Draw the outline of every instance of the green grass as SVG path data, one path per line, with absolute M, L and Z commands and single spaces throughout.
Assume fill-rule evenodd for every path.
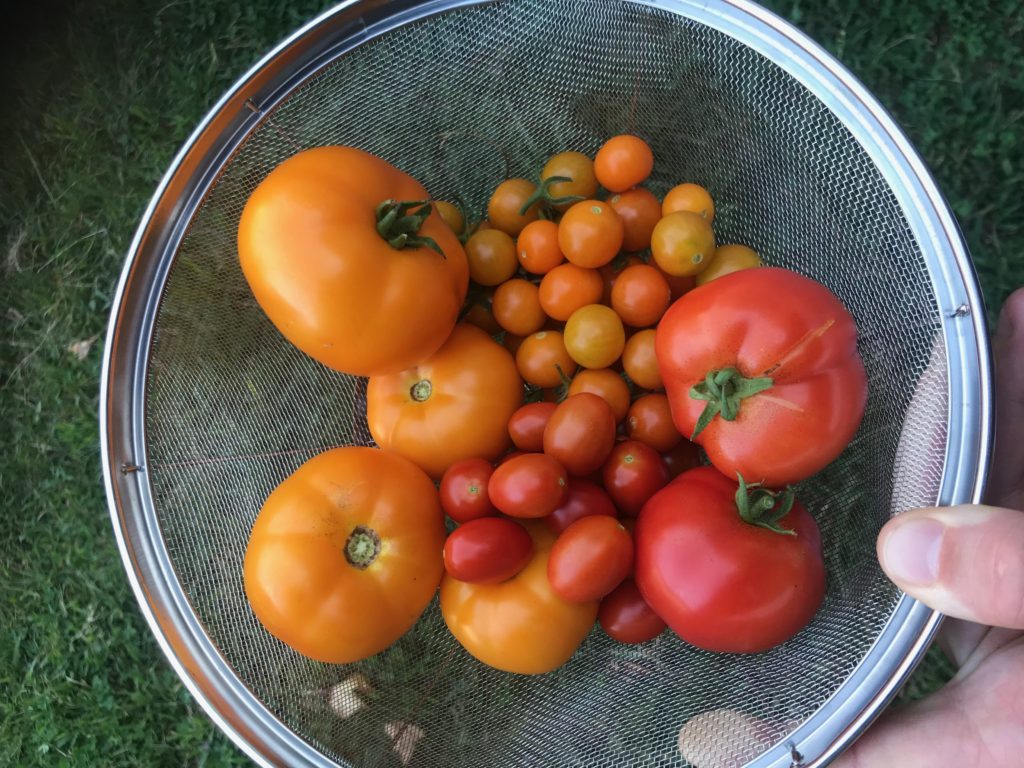
M 64 4 L 36 3 L 34 17 L 6 43 L 0 180 L 0 434 L 5 437 L 0 472 L 0 765 L 227 766 L 247 763 L 190 700 L 151 639 L 127 586 L 112 537 L 100 480 L 96 411 L 101 344 L 112 292 L 134 227 L 163 169 L 196 122 L 226 86 L 268 47 L 326 4 L 320 1 L 81 0 Z M 1024 284 L 1024 73 L 1018 57 L 1024 45 L 1024 12 L 1019 2 L 966 3 L 935 0 L 885 0 L 862 7 L 856 0 L 777 2 L 771 4 L 839 56 L 891 110 L 928 162 L 958 216 L 975 259 L 991 312 L 1016 285 Z M 950 668 L 934 653 L 908 686 L 908 695 L 925 694 L 948 676 Z

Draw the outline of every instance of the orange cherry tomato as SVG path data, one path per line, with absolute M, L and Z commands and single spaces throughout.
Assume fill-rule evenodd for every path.
M 662 207 L 656 196 L 644 187 L 639 187 L 614 195 L 608 201 L 623 223 L 624 235 L 622 248 L 626 251 L 642 251 L 650 246 L 652 231 L 662 216 Z
M 658 268 L 643 264 L 626 268 L 616 279 L 613 286 L 611 298 L 611 306 L 620 317 L 624 323 L 632 327 L 641 328 L 656 324 L 671 302 L 671 289 Z
M 621 422 L 626 416 L 630 406 L 631 394 L 627 383 L 619 373 L 610 369 L 585 369 L 577 372 L 570 384 L 567 391 L 569 396 L 587 392 L 597 395 L 606 401 L 612 410 L 616 423 Z
M 615 443 L 616 423 L 611 407 L 600 397 L 591 393 L 580 393 L 569 397 L 561 403 L 551 415 L 545 427 L 543 435 L 543 451 L 558 461 L 571 475 L 584 477 L 595 472 L 603 466 Z
M 513 178 L 502 182 L 495 190 L 488 203 L 488 220 L 491 226 L 500 230 L 513 237 L 518 236 L 527 224 L 537 219 L 539 214 L 539 204 L 535 203 L 528 208 L 525 214 L 520 213 L 523 206 L 536 190 L 536 185 L 526 179 L 520 178 Z
M 482 331 L 474 326 L 459 324 L 439 352 L 420 365 L 397 374 L 370 378 L 367 389 L 367 422 L 373 438 L 381 447 L 392 449 L 413 461 L 432 477 L 439 479 L 448 467 L 461 459 L 476 457 L 495 460 L 508 448 L 507 421 L 522 402 L 522 382 L 511 355 Z
M 512 279 L 501 284 L 495 290 L 492 310 L 496 321 L 506 330 L 517 335 L 524 336 L 540 330 L 548 319 L 540 305 L 538 286 L 522 279 Z
M 541 401 L 526 404 L 517 409 L 510 418 L 508 424 L 508 430 L 513 443 L 517 449 L 526 452 L 543 452 L 543 441 L 545 428 L 552 415 L 558 407 L 557 403 Z
M 560 534 L 552 549 L 548 564 L 548 577 L 554 592 L 568 602 L 581 603 L 599 600 L 613 591 L 630 573 L 633 563 L 634 550 L 632 537 L 616 518 L 603 515 L 590 515 L 576 521 Z
M 662 205 L 662 215 L 666 216 L 675 212 L 686 211 L 696 213 L 706 220 L 709 225 L 714 221 L 715 209 L 713 201 L 708 191 L 702 186 L 692 183 L 683 183 L 671 189 L 666 195 Z
M 565 346 L 571 358 L 585 368 L 606 368 L 616 361 L 622 354 L 625 342 L 625 334 L 621 319 L 611 308 L 598 304 L 592 304 L 579 309 L 569 318 L 564 332 Z
M 478 289 L 470 293 L 462 321 L 480 328 L 492 336 L 499 333 L 502 329 L 495 319 L 493 313 L 493 289 Z
M 281 163 L 258 185 L 245 204 L 237 230 L 240 266 L 257 302 L 277 329 L 296 347 L 328 367 L 354 375 L 365 376 L 402 370 L 430 356 L 443 344 L 455 323 L 468 289 L 468 271 L 464 249 L 436 211 L 429 212 L 418 233 L 437 242 L 445 256 L 424 245 L 395 248 L 377 231 L 377 206 L 386 200 L 423 201 L 429 197 L 420 183 L 381 159 L 355 148 L 331 146 L 302 151 Z
M 540 304 L 545 313 L 555 320 L 564 322 L 580 307 L 599 302 L 603 286 L 600 274 L 596 270 L 588 269 L 568 263 L 557 266 L 545 275 L 540 284 L 539 293 Z
M 555 331 L 541 331 L 524 338 L 516 353 L 516 364 L 523 379 L 536 386 L 547 388 L 558 387 L 562 382 L 562 374 L 569 377 L 577 370 L 577 365 L 566 349 L 562 333 Z
M 512 277 L 518 267 L 514 241 L 509 235 L 498 229 L 486 229 L 473 234 L 466 243 L 466 254 L 468 261 L 470 276 L 474 282 L 486 286 L 496 286 Z
M 502 341 L 502 345 L 515 357 L 516 356 L 524 338 L 524 337 L 506 332 Z
M 651 148 L 644 140 L 636 136 L 625 134 L 610 138 L 598 151 L 594 163 L 595 174 L 599 182 L 611 192 L 623 192 L 641 183 L 648 178 L 653 168 L 654 158 Z
M 628 438 L 645 443 L 661 453 L 668 452 L 681 442 L 683 438 L 674 425 L 667 396 L 660 393 L 652 393 L 639 398 L 631 405 L 626 420 L 626 429 Z
M 552 177 L 564 177 L 573 180 L 568 182 L 553 182 L 548 189 L 551 198 L 576 197 L 584 199 L 592 198 L 597 194 L 598 184 L 594 172 L 594 162 L 585 154 L 574 151 L 567 151 L 552 156 L 545 165 L 540 176 L 542 181 Z M 572 203 L 565 203 L 554 206 L 559 210 L 566 210 Z
M 465 224 L 464 217 L 461 210 L 455 205 L 447 201 L 439 200 L 432 203 L 443 220 L 456 235 L 460 235 L 464 230 Z
M 645 329 L 632 335 L 625 344 L 622 355 L 622 362 L 625 372 L 636 385 L 644 389 L 654 390 L 661 389 L 663 384 L 655 352 L 655 345 L 656 331 L 652 329 Z
M 757 252 L 745 245 L 733 244 L 718 246 L 710 263 L 696 276 L 696 285 L 702 285 L 724 275 L 738 271 L 762 266 L 762 262 Z
M 245 553 L 243 575 L 246 596 L 257 618 L 269 632 L 302 655 L 327 663 L 353 663 L 384 650 L 411 628 L 434 596 L 443 570 L 442 551 L 445 535 L 443 515 L 433 483 L 419 468 L 395 453 L 372 448 L 348 447 L 330 450 L 307 461 L 270 494 L 255 521 Z
M 598 603 L 573 604 L 565 601 L 552 590 L 548 578 L 548 561 L 555 537 L 541 522 L 527 523 L 526 527 L 533 539 L 534 555 L 527 567 L 507 582 L 493 585 L 466 584 L 446 575 L 441 584 L 440 603 L 442 616 L 451 633 L 469 653 L 482 662 L 503 671 L 521 674 L 540 674 L 553 671 L 569 660 L 592 628 L 597 614 Z
M 611 261 L 621 249 L 624 235 L 624 228 L 622 222 L 609 203 L 595 200 L 586 200 L 574 204 L 564 214 L 558 226 L 559 245 L 567 260 L 580 267 L 597 268 Z
M 675 212 L 661 219 L 656 226 L 652 235 L 651 251 L 655 261 L 661 269 L 671 275 L 680 276 L 695 275 L 704 269 L 714 256 L 715 246 L 714 235 L 710 224 L 698 214 L 690 212 Z
M 603 289 L 600 302 L 609 306 L 611 305 L 611 297 L 615 282 L 620 274 L 626 269 L 631 266 L 644 264 L 644 261 L 636 255 L 630 255 L 623 261 L 616 259 L 612 262 L 598 269 L 603 282 Z
M 564 256 L 561 251 L 558 242 L 558 226 L 555 222 L 548 220 L 536 220 L 526 225 L 520 233 L 517 240 L 517 251 L 520 265 L 528 272 L 532 274 L 544 275 L 552 270 L 564 261 Z

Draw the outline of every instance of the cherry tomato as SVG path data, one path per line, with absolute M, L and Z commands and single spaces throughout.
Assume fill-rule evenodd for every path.
M 691 644 L 712 651 L 735 653 L 761 652 L 788 640 L 808 624 L 822 603 L 825 589 L 825 575 L 819 532 L 813 519 L 798 501 L 776 521 L 785 508 L 777 505 L 766 512 L 760 503 L 771 498 L 759 489 L 738 496 L 738 484 L 711 467 L 701 467 L 684 473 L 647 502 L 636 527 L 636 582 L 644 598 L 678 635 Z M 742 500 L 751 523 L 745 520 L 737 504 Z
M 568 261 L 581 267 L 596 268 L 608 263 L 617 255 L 623 243 L 624 229 L 622 222 L 610 204 L 595 200 L 584 200 L 573 205 L 565 212 L 559 224 L 558 235 L 560 248 Z
M 683 438 L 673 449 L 663 453 L 662 457 L 671 477 L 676 477 L 686 471 L 701 465 L 699 446 Z
M 479 458 L 468 458 L 455 463 L 446 470 L 440 482 L 439 497 L 443 509 L 448 516 L 458 523 L 465 523 L 478 518 L 496 515 L 497 511 L 490 502 L 488 494 L 488 484 L 494 468 L 490 461 Z
M 569 602 L 582 603 L 600 599 L 614 590 L 628 575 L 633 563 L 633 539 L 616 518 L 602 515 L 583 517 L 570 525 L 556 540 L 548 563 L 548 578 L 555 593 Z
M 632 266 L 644 264 L 643 260 L 634 254 L 629 256 L 623 261 L 618 258 L 612 262 L 598 269 L 604 285 L 600 303 L 611 306 L 611 297 L 614 285 L 619 275 L 626 269 Z
M 598 187 L 597 180 L 594 173 L 594 162 L 585 154 L 574 151 L 567 151 L 552 156 L 545 165 L 540 176 L 542 181 L 555 176 L 570 178 L 571 182 L 555 182 L 550 185 L 549 191 L 552 198 L 575 197 L 586 199 L 595 197 Z M 565 210 L 572 203 L 565 203 L 554 206 L 559 210 Z
M 667 216 L 672 213 L 682 211 L 691 212 L 699 215 L 706 220 L 709 225 L 713 222 L 715 213 L 714 203 L 708 191 L 702 186 L 692 183 L 683 183 L 671 189 L 666 195 L 662 205 L 662 215 Z
M 516 356 L 521 345 L 525 337 L 506 332 L 503 339 L 502 344 L 513 356 Z
M 432 203 L 435 208 L 442 219 L 456 235 L 460 235 L 464 230 L 465 224 L 462 212 L 456 205 L 446 201 L 439 200 Z
M 494 318 L 502 328 L 513 334 L 523 336 L 536 332 L 543 327 L 547 319 L 540 305 L 538 287 L 525 280 L 517 278 L 504 282 L 495 289 L 492 307 Z
M 671 275 L 665 272 L 659 267 L 657 267 L 662 274 L 669 286 L 671 291 L 671 301 L 673 302 L 686 293 L 696 287 L 696 280 L 695 276 L 681 276 Z
M 603 477 L 605 488 L 622 513 L 635 517 L 649 498 L 666 485 L 669 479 L 668 471 L 659 455 L 653 448 L 637 441 L 629 440 L 619 443 L 614 447 L 603 469 Z
M 623 223 L 624 231 L 622 250 L 633 252 L 644 250 L 650 246 L 652 231 L 662 216 L 662 207 L 656 196 L 644 187 L 638 187 L 610 197 L 609 202 Z
M 514 445 L 523 452 L 543 452 L 544 431 L 552 415 L 558 407 L 556 403 L 544 401 L 524 404 L 511 416 L 508 422 L 508 430 Z
M 642 643 L 653 639 L 662 633 L 666 627 L 666 623 L 653 611 L 643 598 L 633 579 L 626 579 L 612 592 L 601 601 L 598 616 L 599 623 L 607 635 L 620 642 L 630 644 Z
M 467 301 L 467 307 L 464 313 L 463 322 L 474 325 L 492 336 L 499 333 L 502 329 L 495 319 L 492 311 L 493 295 L 493 289 L 475 289 L 481 293 L 472 293 Z
M 519 456 L 526 455 L 527 452 L 520 450 L 512 450 L 500 459 L 497 463 L 499 466 Z
M 533 557 L 533 544 L 529 533 L 518 523 L 507 518 L 490 517 L 473 520 L 460 526 L 450 534 L 445 542 L 443 553 L 445 569 L 451 577 L 463 582 L 479 584 L 494 584 L 506 581 L 521 572 Z
M 586 476 L 600 469 L 610 453 L 615 441 L 616 423 L 611 407 L 599 396 L 589 393 L 582 393 L 569 397 L 559 405 L 550 418 L 544 430 L 543 441 L 543 451 L 559 461 L 571 475 Z
M 711 225 L 698 214 L 685 211 L 670 214 L 659 221 L 652 235 L 651 251 L 655 261 L 662 270 L 671 275 L 680 276 L 695 275 L 705 268 L 712 258 L 715 250 L 715 240 Z
M 580 518 L 596 515 L 603 515 L 616 518 L 617 511 L 611 498 L 600 486 L 588 480 L 576 477 L 570 477 L 565 497 L 557 509 L 544 519 L 549 529 L 555 534 L 559 534 Z
M 495 507 L 509 516 L 524 518 L 536 518 L 548 516 L 560 505 L 565 495 L 568 476 L 565 469 L 553 458 L 545 454 L 527 453 L 500 464 L 492 475 L 488 488 L 490 498 Z
M 630 405 L 631 395 L 628 385 L 622 376 L 614 370 L 606 369 L 585 369 L 577 372 L 569 386 L 567 392 L 569 396 L 587 392 L 593 393 L 604 399 L 610 406 L 614 415 L 616 423 L 621 422 L 626 416 Z
M 555 267 L 543 277 L 539 289 L 539 301 L 544 312 L 554 320 L 565 322 L 580 307 L 596 303 L 601 299 L 603 285 L 600 274 L 596 270 L 580 267 L 570 263 L 566 263 Z
M 625 372 L 636 385 L 645 389 L 656 390 L 661 388 L 663 384 L 655 352 L 656 334 L 655 329 L 646 329 L 633 334 L 625 344 L 622 356 L 622 362 Z
M 516 354 L 516 362 L 520 373 L 526 381 L 536 386 L 548 388 L 559 386 L 562 382 L 562 374 L 570 376 L 576 371 L 577 365 L 566 349 L 562 333 L 555 331 L 540 331 L 523 339 Z
M 594 163 L 594 168 L 597 179 L 605 188 L 612 192 L 624 192 L 646 180 L 653 169 L 654 157 L 650 146 L 641 138 L 628 134 L 613 137 L 604 143 L 597 153 Z
M 761 260 L 757 252 L 745 245 L 729 244 L 720 246 L 716 249 L 715 254 L 711 261 L 696 277 L 696 285 L 702 285 L 724 275 L 738 271 L 762 266 Z
M 486 229 L 476 233 L 469 238 L 466 244 L 466 252 L 471 280 L 485 286 L 496 286 L 513 276 L 517 268 L 517 261 L 514 242 L 509 235 L 498 229 Z
M 606 368 L 617 360 L 622 354 L 625 342 L 625 334 L 621 319 L 611 308 L 596 303 L 581 308 L 574 312 L 567 322 L 564 334 L 565 346 L 570 356 L 578 363 L 586 368 Z
M 681 442 L 683 438 L 676 428 L 672 418 L 668 399 L 664 394 L 655 393 L 641 396 L 631 405 L 626 420 L 626 428 L 629 438 L 645 443 L 661 453 L 669 451 Z
M 539 205 L 536 203 L 530 206 L 525 215 L 520 213 L 523 206 L 536 190 L 536 185 L 524 178 L 512 178 L 501 183 L 495 190 L 488 203 L 488 220 L 491 226 L 513 237 L 517 236 L 528 223 L 537 219 L 539 214 Z
M 656 324 L 669 305 L 671 298 L 671 291 L 667 282 L 657 268 L 644 264 L 628 267 L 619 274 L 614 283 L 611 296 L 611 306 L 626 325 L 641 328 Z
M 558 226 L 555 222 L 548 220 L 536 220 L 526 225 L 519 235 L 517 241 L 517 251 L 520 265 L 529 273 L 543 275 L 549 272 L 564 261 L 564 256 L 561 251 L 558 242 Z

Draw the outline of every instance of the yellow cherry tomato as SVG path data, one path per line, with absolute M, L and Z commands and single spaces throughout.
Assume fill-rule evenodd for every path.
M 658 266 L 669 275 L 678 276 L 695 275 L 704 269 L 713 257 L 715 249 L 715 240 L 711 225 L 697 213 L 685 211 L 670 214 L 661 219 L 655 227 L 652 235 L 651 246 L 652 254 Z
M 621 318 L 612 308 L 598 304 L 593 304 L 578 309 L 570 316 L 564 331 L 565 346 L 570 356 L 583 367 L 593 369 L 606 368 L 616 361 L 622 353 L 625 342 L 625 333 Z
M 741 270 L 763 266 L 762 262 L 757 252 L 747 246 L 738 244 L 728 244 L 717 247 L 714 256 L 705 268 L 696 277 L 697 284 L 702 285 L 724 275 Z
M 702 186 L 692 183 L 683 183 L 675 187 L 668 192 L 662 202 L 662 215 L 666 216 L 674 212 L 687 211 L 699 214 L 710 224 L 714 221 L 715 211 L 714 204 L 709 192 Z

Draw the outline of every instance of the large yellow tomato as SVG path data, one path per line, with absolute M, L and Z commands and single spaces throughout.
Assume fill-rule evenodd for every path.
M 476 326 L 460 323 L 437 353 L 416 367 L 395 374 L 370 377 L 367 393 L 367 422 L 373 438 L 381 447 L 392 449 L 414 462 L 435 479 L 439 479 L 446 469 L 459 460 L 476 456 L 495 461 L 509 447 L 508 420 L 522 403 L 523 383 L 512 355 Z
M 445 341 L 455 323 L 469 284 L 465 253 L 456 236 L 434 210 L 427 217 L 425 208 L 394 207 L 394 202 L 427 201 L 428 193 L 416 180 L 381 159 L 352 147 L 330 146 L 303 151 L 280 164 L 257 187 L 245 205 L 239 225 L 238 244 L 242 270 L 260 306 L 283 335 L 304 352 L 331 368 L 358 376 L 403 370 L 430 356 Z M 429 246 L 428 238 L 438 245 L 443 255 Z
M 351 663 L 383 651 L 413 626 L 434 595 L 443 570 L 442 552 L 446 531 L 435 487 L 425 473 L 397 454 L 373 448 L 349 447 L 330 450 L 306 462 L 270 494 L 254 524 L 244 559 L 244 586 L 251 608 L 267 630 L 295 650 L 311 658 L 330 663 Z
M 516 576 L 500 584 L 472 584 L 459 581 L 446 574 L 442 581 L 440 599 L 442 615 L 451 632 L 469 653 L 482 662 L 500 670 L 522 674 L 539 674 L 552 671 L 569 660 L 594 625 L 599 602 L 568 603 L 553 592 L 548 580 L 548 559 L 556 537 L 543 523 L 520 521 L 530 532 L 534 545 L 534 555 L 529 564 Z

